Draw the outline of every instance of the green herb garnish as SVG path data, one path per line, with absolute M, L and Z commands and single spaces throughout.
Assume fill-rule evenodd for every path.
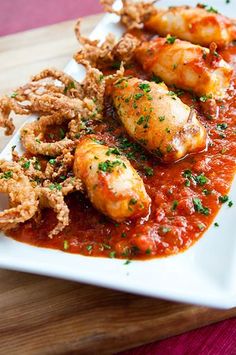
M 193 202 L 195 211 L 200 213 L 204 215 L 209 215 L 210 213 L 210 211 L 208 207 L 204 207 L 202 204 L 201 200 L 198 198 L 193 198 Z

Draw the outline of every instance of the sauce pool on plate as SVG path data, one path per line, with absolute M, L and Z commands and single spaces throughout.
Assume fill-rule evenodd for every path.
M 43 210 L 42 219 L 36 223 L 33 219 L 22 224 L 7 234 L 18 241 L 41 247 L 58 249 L 73 253 L 93 256 L 114 257 L 129 259 L 145 259 L 153 257 L 162 257 L 181 252 L 188 248 L 199 239 L 211 224 L 221 206 L 225 203 L 229 209 L 233 204 L 228 195 L 229 190 L 235 173 L 236 157 L 236 78 L 234 77 L 226 99 L 214 105 L 206 98 L 197 99 L 190 94 L 179 90 L 175 90 L 184 102 L 195 107 L 200 117 L 201 123 L 206 127 L 208 134 L 208 149 L 200 153 L 190 155 L 173 164 L 162 164 L 155 158 L 149 154 L 138 144 L 130 139 L 117 119 L 116 115 L 108 97 L 106 101 L 105 122 L 90 127 L 90 121 L 86 122 L 88 133 L 95 133 L 100 135 L 106 144 L 118 147 L 121 152 L 125 154 L 144 180 L 146 190 L 152 201 L 150 213 L 144 218 L 117 223 L 113 222 L 96 210 L 85 196 L 78 192 L 70 194 L 66 199 L 70 212 L 70 224 L 60 233 L 52 239 L 48 239 L 49 232 L 56 223 L 56 217 L 52 210 L 48 209 Z M 236 47 L 232 46 L 220 52 L 225 60 L 235 66 L 236 62 Z M 126 74 L 144 78 L 148 78 L 138 65 L 134 64 L 126 70 Z M 219 227 L 216 221 L 215 228 Z M 104 73 L 108 72 L 107 68 Z

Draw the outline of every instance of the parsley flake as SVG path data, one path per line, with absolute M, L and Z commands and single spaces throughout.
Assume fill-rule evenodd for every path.
M 140 86 L 138 87 L 146 93 L 150 92 L 151 90 L 151 88 L 149 84 L 147 83 L 141 83 L 138 85 Z
M 208 207 L 204 207 L 202 204 L 201 200 L 198 198 L 193 198 L 193 202 L 195 211 L 207 216 L 208 215 L 210 214 L 210 211 Z
M 226 195 L 221 195 L 223 196 L 219 196 L 218 201 L 219 199 L 219 202 L 223 204 L 224 203 L 226 203 L 229 199 L 230 198 Z
M 175 42 L 176 38 L 175 36 L 171 36 L 169 33 L 166 38 L 166 43 L 171 44 L 173 44 Z

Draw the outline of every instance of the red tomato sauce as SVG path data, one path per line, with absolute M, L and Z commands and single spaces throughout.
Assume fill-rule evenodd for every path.
M 129 259 L 140 259 L 166 256 L 180 252 L 188 248 L 198 240 L 211 224 L 223 203 L 230 208 L 233 203 L 227 195 L 235 173 L 236 157 L 236 78 L 234 78 L 231 85 L 228 98 L 214 105 L 209 101 L 203 103 L 188 93 L 177 90 L 183 101 L 188 104 L 194 106 L 198 113 L 200 120 L 207 130 L 209 139 L 207 151 L 196 154 L 192 154 L 173 164 L 167 165 L 162 164 L 128 137 L 119 122 L 108 97 L 106 104 L 105 115 L 107 121 L 92 127 L 88 121 L 88 133 L 94 132 L 100 135 L 107 144 L 116 146 L 129 158 L 132 165 L 137 169 L 144 181 L 147 192 L 152 200 L 150 215 L 146 218 L 120 223 L 113 222 L 96 210 L 91 204 L 87 197 L 80 193 L 73 193 L 66 198 L 70 211 L 70 224 L 58 235 L 52 239 L 48 239 L 48 233 L 54 226 L 56 222 L 56 217 L 53 211 L 49 209 L 42 210 L 42 220 L 36 223 L 33 219 L 24 223 L 8 233 L 11 237 L 19 241 L 42 247 L 58 249 L 68 252 L 92 256 L 115 257 Z M 222 52 L 223 57 L 236 67 L 236 47 L 232 46 Z M 126 70 L 126 74 L 147 78 L 140 68 L 135 64 Z

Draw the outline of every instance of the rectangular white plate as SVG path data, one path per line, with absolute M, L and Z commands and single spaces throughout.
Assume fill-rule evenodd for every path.
M 15 270 L 58 277 L 134 293 L 208 306 L 223 308 L 228 308 L 236 306 L 236 230 L 235 225 L 236 185 L 235 181 L 229 195 L 235 203 L 232 209 L 224 205 L 216 219 L 220 226 L 217 230 L 213 225 L 196 244 L 185 252 L 175 256 L 147 261 L 133 261 L 128 265 L 124 265 L 124 260 L 87 257 L 49 249 L 39 248 L 17 242 L 1 234 L 0 243 L 0 267 Z M 119 25 L 117 16 L 107 14 L 93 32 L 91 37 L 103 39 L 107 33 L 111 31 L 119 37 L 124 29 Z M 207 2 L 223 13 L 229 16 L 235 14 L 236 7 L 233 1 L 226 5 L 224 0 Z M 19 131 L 13 138 L 0 155 L 1 159 L 11 160 L 11 146 L 16 144 L 20 150 Z M 72 60 L 64 70 L 80 81 L 83 76 L 83 70 Z M 181 5 L 184 1 L 159 1 L 157 6 Z M 195 5 L 196 1 L 188 1 L 188 5 Z

